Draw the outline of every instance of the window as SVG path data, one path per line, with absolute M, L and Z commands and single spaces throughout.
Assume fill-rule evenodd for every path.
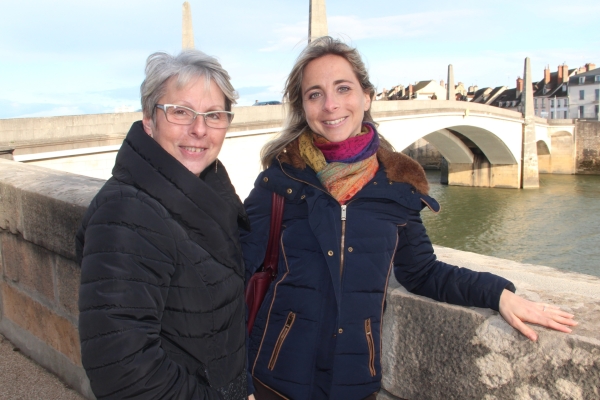
M 551 119 L 555 119 L 555 113 L 553 110 L 551 113 Z
M 564 113 L 563 118 L 566 119 L 568 118 L 568 111 L 564 111 Z
M 595 100 L 598 101 L 600 100 L 600 89 L 595 89 Z
M 534 107 L 537 108 L 538 108 L 538 99 L 536 99 L 538 98 L 534 99 Z
M 563 104 L 564 102 L 564 107 L 568 107 L 568 99 L 564 99 Z
M 502 104 L 504 103 L 500 102 L 498 103 L 498 107 L 502 107 Z
M 584 84 L 585 82 L 585 77 L 579 77 L 579 84 Z
M 584 90 L 580 90 L 579 93 L 579 100 L 584 100 L 585 96 L 585 92 Z
M 600 82 L 600 75 L 596 75 L 595 78 L 595 82 Z
M 551 101 L 551 107 L 555 107 L 555 101 L 553 98 Z
M 595 108 L 595 117 L 598 118 L 599 114 L 599 105 L 596 105 Z
M 579 110 L 578 114 L 578 118 L 584 118 L 584 106 L 580 106 L 578 112 Z
M 565 91 L 567 91 L 567 85 L 562 85 L 562 89 L 563 93 Z

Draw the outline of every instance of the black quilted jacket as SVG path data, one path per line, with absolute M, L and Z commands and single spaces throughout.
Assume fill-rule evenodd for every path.
M 128 134 L 118 154 L 113 174 L 91 203 L 77 235 L 77 250 L 81 265 L 81 284 L 79 296 L 79 325 L 82 361 L 95 395 L 100 399 L 243 399 L 246 395 L 245 362 L 245 339 L 244 270 L 237 225 L 247 226 L 247 217 L 221 163 L 210 165 L 198 179 L 143 131 L 141 122 L 135 122 Z

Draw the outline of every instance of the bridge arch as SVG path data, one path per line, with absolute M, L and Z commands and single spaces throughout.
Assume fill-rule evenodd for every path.
M 522 121 L 504 118 L 492 118 L 488 115 L 470 115 L 465 117 L 463 113 L 444 113 L 433 118 L 429 115 L 419 118 L 413 115 L 408 118 L 392 118 L 378 119 L 379 130 L 394 146 L 399 151 L 405 149 L 420 138 L 424 138 L 437 148 L 444 157 L 450 162 L 468 163 L 473 161 L 473 153 L 465 141 L 472 143 L 484 154 L 491 164 L 519 164 L 521 149 Z

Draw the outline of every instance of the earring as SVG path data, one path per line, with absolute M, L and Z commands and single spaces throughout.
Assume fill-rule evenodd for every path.
M 219 163 L 218 158 L 215 162 L 215 173 L 217 173 L 218 167 L 218 161 Z

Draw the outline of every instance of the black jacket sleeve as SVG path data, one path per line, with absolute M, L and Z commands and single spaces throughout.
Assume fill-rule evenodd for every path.
M 92 389 L 98 399 L 221 399 L 217 391 L 201 383 L 200 378 L 190 374 L 180 365 L 171 360 L 162 349 L 160 336 L 162 315 L 177 257 L 177 244 L 169 228 L 169 217 L 154 204 L 138 196 L 109 199 L 100 204 L 80 232 L 79 241 L 83 243 L 79 300 L 79 328 L 81 343 L 82 362 L 90 381 Z
M 472 306 L 488 308 L 498 311 L 500 296 L 504 289 L 515 291 L 514 285 L 510 281 L 490 273 L 477 272 L 447 264 L 437 260 L 423 224 L 419 212 L 410 210 L 406 226 L 399 228 L 398 246 L 394 262 L 394 270 L 397 280 L 410 292 L 437 300 L 464 306 Z

